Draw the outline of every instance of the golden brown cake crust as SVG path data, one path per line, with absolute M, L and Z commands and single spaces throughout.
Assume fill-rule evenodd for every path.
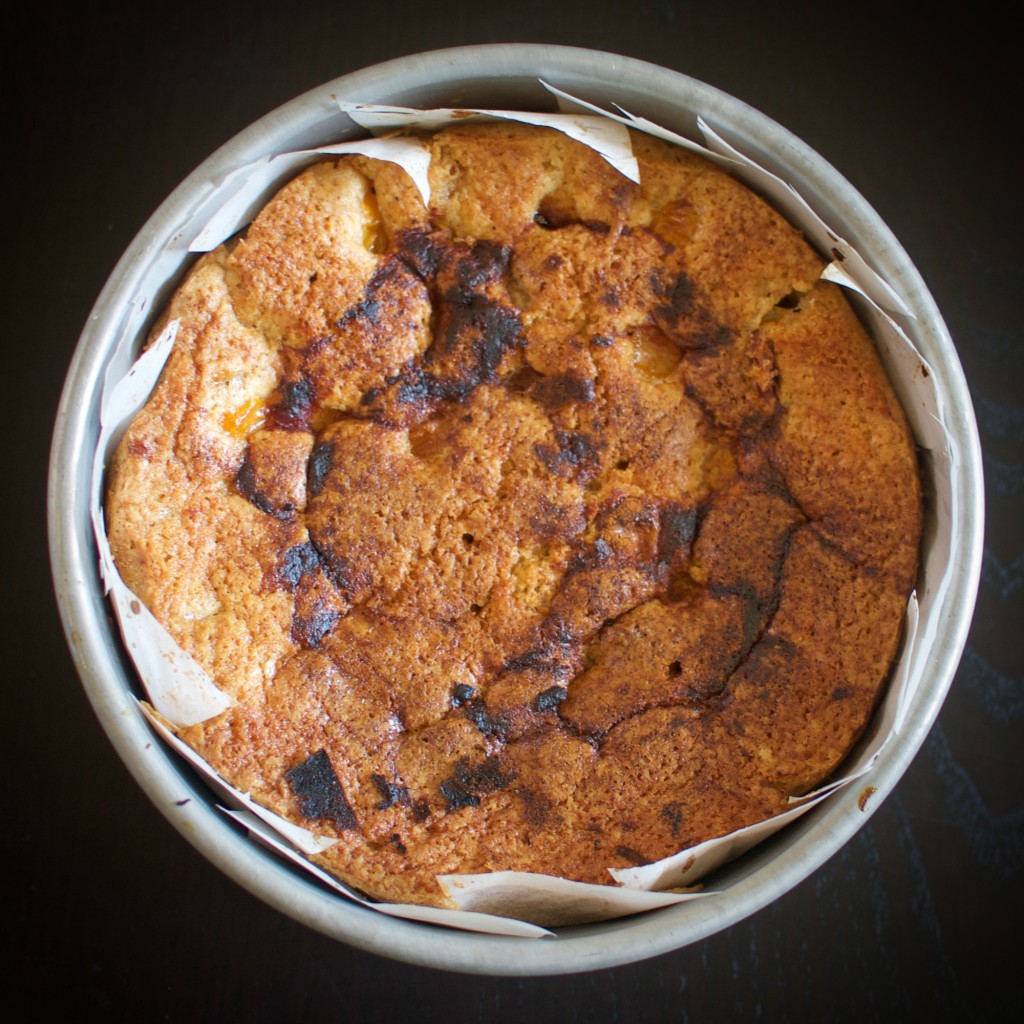
M 361 156 L 318 164 L 284 187 L 237 243 L 201 258 L 164 315 L 181 321 L 176 348 L 153 396 L 118 448 L 105 501 L 112 549 L 123 578 L 238 705 L 181 733 L 225 778 L 284 816 L 337 839 L 320 863 L 376 898 L 444 905 L 436 873 L 520 869 L 608 883 L 607 869 L 650 861 L 773 814 L 835 769 L 866 724 L 893 658 L 917 564 L 921 501 L 911 437 L 870 341 L 837 288 L 818 281 L 822 262 L 776 211 L 708 162 L 644 136 L 633 137 L 643 183 L 637 187 L 563 134 L 519 125 L 459 126 L 430 136 L 432 204 L 428 211 L 402 170 Z

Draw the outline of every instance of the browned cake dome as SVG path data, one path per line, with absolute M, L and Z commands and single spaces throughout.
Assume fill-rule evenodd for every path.
M 156 393 L 128 431 L 113 463 L 106 505 L 112 549 L 124 580 L 238 705 L 180 734 L 227 780 L 282 815 L 338 840 L 318 861 L 344 880 L 381 899 L 445 905 L 435 874 L 520 869 L 607 884 L 607 869 L 647 862 L 769 816 L 834 771 L 868 720 L 893 658 L 917 564 L 921 501 L 911 437 L 870 341 L 838 289 L 817 279 L 824 263 L 772 208 L 707 161 L 642 135 L 632 138 L 643 182 L 634 186 L 591 151 L 554 131 L 507 124 L 455 127 L 431 136 L 431 209 L 398 166 L 355 156 L 317 164 L 284 187 L 237 242 L 201 258 L 165 313 L 182 325 Z

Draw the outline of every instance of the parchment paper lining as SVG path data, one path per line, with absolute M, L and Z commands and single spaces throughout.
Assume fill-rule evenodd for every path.
M 724 164 L 778 207 L 820 249 L 836 256 L 822 276 L 851 290 L 855 304 L 868 324 L 921 447 L 926 451 L 937 503 L 935 530 L 924 550 L 918 590 L 911 598 L 897 666 L 886 696 L 842 778 L 805 797 L 781 815 L 643 867 L 608 870 L 619 886 L 595 886 L 520 872 L 439 876 L 441 887 L 463 911 L 445 911 L 405 905 L 371 904 L 295 852 L 314 853 L 333 843 L 272 814 L 224 783 L 148 709 L 145 715 L 163 739 L 205 775 L 235 809 L 229 812 L 254 838 L 292 860 L 347 897 L 391 915 L 472 930 L 526 937 L 551 935 L 538 924 L 555 925 L 609 919 L 708 894 L 654 891 L 687 886 L 755 845 L 841 788 L 866 773 L 903 724 L 936 634 L 938 610 L 952 574 L 951 546 L 959 514 L 956 497 L 957 451 L 945 424 L 945 411 L 932 374 L 908 336 L 913 323 L 905 301 L 839 235 L 830 229 L 789 184 L 755 164 L 698 117 L 706 147 L 622 110 L 607 112 L 544 83 L 562 107 L 586 113 L 542 114 L 471 109 L 422 111 L 339 102 L 339 107 L 358 124 L 375 132 L 436 128 L 454 121 L 508 119 L 554 127 L 593 147 L 620 172 L 638 181 L 626 126 L 649 133 Z M 93 462 L 91 513 L 102 575 L 125 641 L 153 706 L 162 718 L 180 727 L 218 715 L 233 703 L 122 583 L 108 548 L 102 510 L 102 479 L 106 460 L 124 428 L 146 401 L 172 348 L 178 325 L 174 323 L 132 364 L 148 302 L 144 295 L 130 305 L 118 331 L 101 400 L 100 434 Z M 272 190 L 318 156 L 354 152 L 403 165 L 427 202 L 429 150 L 417 137 L 390 134 L 264 158 L 231 171 L 204 196 L 174 239 L 188 241 L 189 252 L 209 251 L 242 228 L 267 201 Z

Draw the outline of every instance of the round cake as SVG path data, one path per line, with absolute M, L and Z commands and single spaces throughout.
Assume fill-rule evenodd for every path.
M 835 771 L 866 725 L 889 673 L 917 569 L 922 507 L 913 440 L 869 337 L 837 287 L 818 280 L 824 261 L 773 208 L 710 162 L 644 135 L 631 136 L 642 181 L 629 182 L 593 151 L 554 130 L 510 124 L 458 125 L 429 136 L 431 205 L 398 165 L 357 156 L 317 163 L 284 187 L 237 240 L 199 259 L 156 327 L 179 320 L 176 345 L 154 394 L 121 441 L 109 474 L 106 507 L 110 543 L 123 580 L 236 703 L 220 716 L 178 732 L 224 779 L 284 817 L 337 841 L 315 859 L 341 879 L 380 900 L 447 905 L 436 875 L 513 869 L 610 884 L 608 869 L 646 863 L 773 815 Z

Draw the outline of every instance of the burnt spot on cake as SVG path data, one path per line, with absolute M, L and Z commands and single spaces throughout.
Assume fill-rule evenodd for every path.
M 413 273 L 426 283 L 431 282 L 436 275 L 441 261 L 442 251 L 437 239 L 433 234 L 419 230 L 403 230 L 396 235 L 397 256 Z
M 397 833 L 391 833 L 388 838 L 399 854 L 404 857 L 407 853 L 407 849 L 400 837 Z
M 451 700 L 451 704 L 454 709 L 462 706 L 471 700 L 475 694 L 475 689 L 471 686 L 467 684 L 456 684 L 453 688 Z
M 666 282 L 659 273 L 651 274 L 650 283 L 655 294 L 666 301 L 653 309 L 653 321 L 683 352 L 697 352 L 714 350 L 730 344 L 735 340 L 734 332 L 726 325 L 719 323 L 700 302 L 694 284 L 685 272 L 680 272 L 673 282 Z
M 535 454 L 542 464 L 553 473 L 566 478 L 572 478 L 580 475 L 589 476 L 596 468 L 596 460 L 600 450 L 600 444 L 591 436 L 583 432 L 556 430 L 554 438 L 556 444 L 537 443 L 534 447 Z
M 335 327 L 342 332 L 355 322 L 373 326 L 380 325 L 386 326 L 389 311 L 394 307 L 402 292 L 408 291 L 410 287 L 420 288 L 422 281 L 419 274 L 398 256 L 381 260 L 367 284 L 363 297 L 340 316 L 335 322 Z
M 569 561 L 567 568 L 567 575 L 571 575 L 588 570 L 602 567 L 607 564 L 612 557 L 613 552 L 607 541 L 599 536 L 593 544 L 580 551 L 576 552 Z
M 318 442 L 314 447 L 308 461 L 307 474 L 307 488 L 310 496 L 315 497 L 320 493 L 331 467 L 334 453 L 334 442 Z
M 659 274 L 652 275 L 651 284 L 655 292 L 667 300 L 664 305 L 657 307 L 656 316 L 675 322 L 692 314 L 695 306 L 695 299 L 693 283 L 685 272 L 680 272 L 673 283 L 669 286 Z
M 325 637 L 341 618 L 341 614 L 338 609 L 322 601 L 316 601 L 309 615 L 294 615 L 292 620 L 291 635 L 294 640 L 305 648 L 316 648 Z
M 463 759 L 458 760 L 455 769 L 455 777 L 464 785 L 479 793 L 486 793 L 495 792 L 506 787 L 511 782 L 512 776 L 503 772 L 497 757 L 488 757 L 478 764 L 471 766 Z
M 632 864 L 639 867 L 648 865 L 653 862 L 631 847 L 624 845 L 618 845 L 615 850 L 615 856 Z
M 455 265 L 456 288 L 449 291 L 446 297 L 451 301 L 455 292 L 474 291 L 489 283 L 499 280 L 507 273 L 511 252 L 511 248 L 490 240 L 477 240 L 469 247 L 468 252 L 461 254 Z
M 479 805 L 480 797 L 468 790 L 459 780 L 453 777 L 442 782 L 439 787 L 441 793 L 445 800 L 446 812 L 451 812 L 463 807 L 474 807 Z
M 604 348 L 609 348 L 613 346 L 614 340 L 611 336 L 600 334 L 592 336 L 591 340 L 591 344 L 597 347 Z
M 362 582 L 362 575 L 354 572 L 350 559 L 334 551 L 330 545 L 331 537 L 329 531 L 325 530 L 323 536 L 313 535 L 311 541 L 315 548 L 321 564 L 329 578 L 342 593 L 349 594 L 353 593 Z
M 707 588 L 708 594 L 717 600 L 739 599 L 740 605 L 738 642 L 725 648 L 718 656 L 710 659 L 702 674 L 691 680 L 687 688 L 687 695 L 695 701 L 704 702 L 720 697 L 726 690 L 731 679 L 748 658 L 768 620 L 765 607 L 752 586 L 742 581 L 728 588 L 712 585 Z M 676 661 L 669 664 L 668 678 L 675 678 L 682 675 L 682 662 Z
M 414 822 L 418 824 L 425 822 L 430 818 L 431 814 L 429 802 L 426 798 L 421 798 L 412 803 L 411 809 L 411 814 Z
M 544 377 L 541 373 L 526 363 L 510 376 L 504 379 L 504 385 L 511 391 L 517 393 L 527 393 Z
M 448 393 L 444 397 L 462 398 L 481 384 L 496 380 L 496 372 L 506 352 L 523 342 L 522 325 L 515 311 L 484 295 L 458 288 L 452 290 L 442 298 L 440 314 L 440 329 L 432 346 L 424 353 L 423 360 L 426 365 L 441 363 L 443 357 L 458 354 L 461 358 L 457 360 L 449 359 L 439 375 L 439 388 Z
M 676 504 L 668 504 L 662 509 L 657 544 L 657 556 L 659 561 L 665 564 L 672 562 L 678 555 L 688 555 L 697 532 L 699 521 L 698 508 L 685 508 Z
M 677 801 L 672 801 L 661 808 L 660 815 L 668 824 L 673 839 L 677 837 L 682 823 L 682 805 Z
M 260 488 L 258 476 L 249 452 L 247 451 L 240 466 L 235 478 L 235 485 L 238 493 L 261 511 L 278 519 L 285 520 L 292 520 L 297 512 L 294 503 L 286 502 L 280 505 L 275 504 L 264 490 Z
M 568 695 L 568 691 L 566 687 L 556 685 L 548 688 L 537 695 L 534 701 L 534 709 L 541 713 L 555 708 L 565 701 Z
M 349 608 L 324 573 L 314 570 L 301 576 L 294 589 L 295 601 L 291 626 L 291 638 L 303 648 L 317 648 Z
M 522 326 L 516 311 L 496 300 L 487 290 L 506 277 L 510 253 L 508 248 L 489 241 L 478 241 L 470 246 L 451 244 L 445 254 L 436 282 L 439 295 L 437 302 L 437 326 L 432 343 L 422 355 L 423 365 L 436 367 L 435 373 L 452 398 L 461 398 L 483 382 L 492 382 L 505 352 L 523 343 Z
M 385 810 L 397 804 L 409 804 L 409 792 L 407 788 L 397 783 L 391 783 L 382 775 L 378 773 L 372 773 L 370 777 L 381 798 L 375 807 L 379 810 Z
M 830 702 L 836 702 L 841 701 L 853 695 L 854 691 L 851 687 L 845 686 L 839 686 L 834 688 L 830 695 Z
M 397 384 L 396 399 L 399 404 L 414 406 L 425 412 L 432 403 L 443 396 L 443 389 L 437 380 L 422 370 L 418 363 L 404 369 L 401 375 L 390 382 Z M 367 393 L 364 400 L 371 395 Z
M 462 704 L 462 709 L 466 716 L 483 736 L 490 738 L 505 739 L 508 729 L 507 723 L 501 713 L 495 714 L 489 712 L 483 699 L 479 697 L 473 697 Z
M 283 430 L 307 430 L 315 408 L 316 394 L 314 382 L 304 375 L 293 363 L 291 373 L 297 374 L 282 382 L 278 394 L 277 400 L 269 404 L 266 410 L 266 425 L 272 428 Z M 312 342 L 311 349 L 329 341 L 329 337 Z
M 567 406 L 593 402 L 595 395 L 595 385 L 594 381 L 571 372 L 541 378 L 531 387 L 531 394 L 547 412 L 555 412 Z
M 462 402 L 481 384 L 495 382 L 505 354 L 525 342 L 518 312 L 495 297 L 508 271 L 510 248 L 490 241 L 456 242 L 441 233 L 404 232 L 399 235 L 399 253 L 392 265 L 416 276 L 419 288 L 425 285 L 431 296 L 431 340 L 423 354 L 363 393 L 359 405 L 370 408 L 373 419 L 389 425 L 403 425 L 428 417 L 442 401 Z
M 319 820 L 330 820 L 341 830 L 358 829 L 358 822 L 325 749 L 322 748 L 284 774 L 298 802 L 300 812 L 304 818 Z
M 335 326 L 341 330 L 354 320 L 363 320 L 375 324 L 379 321 L 381 310 L 381 301 L 374 296 L 376 281 L 372 280 L 367 286 L 368 295 L 348 310 L 335 322 Z
M 489 757 L 475 765 L 470 765 L 463 757 L 456 763 L 454 775 L 440 783 L 440 790 L 445 799 L 447 812 L 463 807 L 479 805 L 481 796 L 485 794 L 495 792 L 508 786 L 512 780 L 512 776 L 503 771 L 496 757 Z
M 289 589 L 294 589 L 303 577 L 317 568 L 320 564 L 320 560 L 315 548 L 311 543 L 305 542 L 286 549 L 283 553 L 279 562 L 275 568 L 272 575 L 273 582 L 282 587 Z
M 504 671 L 517 672 L 528 670 L 535 670 L 548 671 L 557 665 L 549 649 L 543 648 L 533 648 L 516 655 L 508 656 L 502 666 Z
M 463 402 L 481 385 L 497 381 L 499 367 L 506 353 L 523 342 L 522 329 L 517 313 L 485 296 L 478 296 L 457 304 L 442 302 L 438 330 L 431 344 L 418 362 L 407 364 L 398 375 L 388 378 L 383 385 L 368 390 L 360 399 L 360 405 L 370 408 L 373 418 L 385 424 L 422 420 L 433 412 L 442 401 Z

